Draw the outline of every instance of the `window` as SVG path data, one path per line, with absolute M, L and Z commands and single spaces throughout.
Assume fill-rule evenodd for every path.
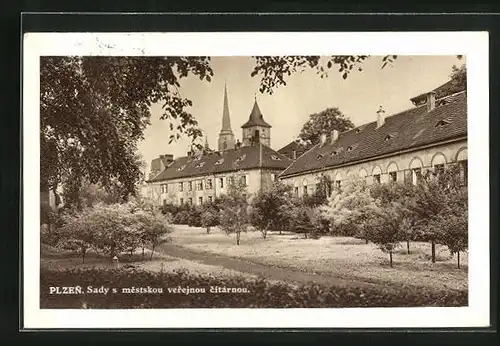
M 422 175 L 421 168 L 416 168 L 412 170 L 412 183 L 415 185 L 421 181 L 422 177 Z
M 223 158 L 219 159 L 219 160 L 215 162 L 215 165 L 219 165 L 223 163 L 224 161 L 224 159 Z
M 338 151 L 339 150 L 335 150 L 329 155 L 335 156 L 333 155 L 337 155 Z
M 281 158 L 275 155 L 272 155 L 271 158 L 273 160 L 281 160 Z
M 374 183 L 380 184 L 381 180 L 381 178 L 380 174 L 375 174 L 374 173 L 373 178 Z
M 246 154 L 241 155 L 243 156 L 238 157 L 238 159 L 236 161 L 237 163 L 244 160 L 246 156 Z
M 353 146 L 348 146 L 347 151 L 352 151 L 353 150 Z
M 298 196 L 299 194 L 299 189 L 300 188 L 296 187 L 294 189 L 295 196 Z
M 182 198 L 180 198 L 180 204 L 183 205 L 184 203 L 184 199 Z
M 303 195 L 306 196 L 308 195 L 308 187 L 307 186 L 303 186 Z
M 393 136 L 391 135 L 386 135 L 384 139 L 386 141 L 390 140 L 390 138 L 391 140 Z
M 336 180 L 335 183 L 336 188 L 339 189 L 341 188 L 341 180 Z
M 211 190 L 213 188 L 212 183 L 212 179 L 207 179 L 207 189 Z
M 190 197 L 189 200 L 189 205 L 192 205 L 193 203 L 193 198 Z
M 188 191 L 192 191 L 193 185 L 192 186 L 192 181 L 191 181 L 189 182 L 188 183 Z
M 397 172 L 389 172 L 389 181 L 392 182 L 397 182 Z
M 204 166 L 205 162 L 202 162 L 198 164 L 197 163 L 196 168 L 200 168 Z
M 444 173 L 445 168 L 444 164 L 438 164 L 434 165 L 434 173 L 439 176 L 440 175 Z
M 361 132 L 361 128 L 357 128 L 356 131 L 356 133 L 360 133 Z
M 242 185 L 247 186 L 247 182 L 246 175 L 242 175 L 244 176 L 241 176 L 241 184 L 244 184 Z
M 199 191 L 203 190 L 203 180 L 202 180 L 198 182 L 197 187 Z
M 161 184 L 161 193 L 165 193 L 168 192 L 167 186 L 168 186 L 167 184 L 163 184 L 162 186 Z
M 468 180 L 468 161 L 466 160 L 462 160 L 458 162 L 460 166 L 460 174 L 461 178 L 464 182 L 466 184 Z
M 213 197 L 212 196 L 208 196 L 208 200 L 209 202 L 213 202 Z
M 228 185 L 232 185 L 234 181 L 232 176 L 229 177 L 228 178 L 227 176 L 226 181 Z
M 272 182 L 276 181 L 276 175 L 275 174 L 271 174 L 271 181 L 274 181 Z
M 179 185 L 179 191 L 182 192 L 183 192 L 183 182 L 180 182 Z
M 436 127 L 444 127 L 446 125 L 450 124 L 450 122 L 446 120 L 441 120 L 437 122 Z
M 223 189 L 224 187 L 224 179 L 223 178 L 219 178 L 220 188 Z
M 323 154 L 318 154 L 317 157 L 319 159 L 321 159 L 323 156 Z
M 177 167 L 177 171 L 182 171 L 185 167 L 185 165 L 182 166 L 178 168 Z
M 202 205 L 203 203 L 203 197 L 199 197 L 198 199 L 199 205 Z

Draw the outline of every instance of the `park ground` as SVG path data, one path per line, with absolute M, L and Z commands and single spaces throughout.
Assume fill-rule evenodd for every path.
M 461 254 L 461 268 L 458 270 L 456 256 L 451 256 L 447 247 L 436 245 L 436 263 L 432 263 L 430 259 L 431 247 L 429 243 L 411 242 L 409 255 L 404 242 L 395 252 L 393 269 L 389 265 L 389 256 L 383 252 L 374 244 L 367 244 L 362 240 L 346 237 L 332 237 L 326 236 L 319 239 L 305 239 L 300 235 L 293 233 L 281 234 L 270 232 L 264 240 L 259 232 L 242 233 L 240 245 L 236 245 L 234 235 L 228 236 L 217 228 L 212 228 L 209 235 L 204 228 L 176 225 L 174 231 L 170 234 L 171 242 L 161 245 L 150 260 L 148 250 L 144 261 L 141 253 L 137 252 L 131 256 L 123 255 L 120 260 L 122 266 L 132 266 L 145 270 L 169 272 L 183 270 L 203 275 L 226 276 L 264 276 L 271 280 L 293 282 L 312 282 L 331 285 L 382 286 L 396 289 L 405 286 L 427 287 L 432 289 L 459 290 L 467 289 L 468 277 L 468 257 L 466 253 Z M 85 267 L 109 268 L 114 265 L 108 260 L 89 253 L 84 265 L 78 255 L 64 252 L 42 245 L 42 266 L 59 269 Z

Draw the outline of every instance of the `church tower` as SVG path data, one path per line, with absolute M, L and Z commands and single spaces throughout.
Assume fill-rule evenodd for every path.
M 229 110 L 227 94 L 227 88 L 225 84 L 224 95 L 222 125 L 218 140 L 218 150 L 221 151 L 230 149 L 234 149 L 235 145 L 235 137 L 233 133 L 231 128 Z
M 241 126 L 243 133 L 243 145 L 246 146 L 252 145 L 260 143 L 266 146 L 271 147 L 271 136 L 270 131 L 272 126 L 265 122 L 262 114 L 259 108 L 256 98 L 255 97 L 253 108 L 250 114 L 249 119 L 246 123 Z

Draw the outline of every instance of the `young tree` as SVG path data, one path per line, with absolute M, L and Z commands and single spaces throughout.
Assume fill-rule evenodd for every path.
M 303 197 L 305 205 L 312 207 L 320 206 L 326 204 L 328 199 L 333 191 L 333 182 L 331 178 L 327 175 L 321 175 L 318 180 L 314 194 Z
M 459 167 L 455 165 L 449 165 L 444 172 L 438 175 L 432 172 L 427 172 L 424 176 L 420 183 L 416 185 L 414 196 L 408 208 L 416 214 L 419 219 L 417 233 L 418 240 L 429 241 L 431 244 L 431 258 L 433 264 L 436 260 L 435 245 L 443 238 L 442 233 L 443 229 L 437 226 L 435 219 L 442 215 L 446 215 L 449 205 L 451 196 L 456 196 L 462 194 L 466 187 L 464 187 L 459 174 Z
M 399 246 L 402 239 L 401 226 L 405 219 L 404 214 L 404 206 L 401 204 L 396 202 L 383 206 L 377 200 L 372 200 L 368 205 L 363 208 L 364 212 L 367 216 L 363 221 L 369 231 L 366 233 L 367 239 L 378 245 L 382 251 L 389 254 L 390 266 L 392 269 L 393 265 L 393 251 Z
M 206 228 L 207 235 L 208 234 L 210 233 L 210 228 L 219 225 L 219 218 L 218 211 L 213 208 L 205 208 L 201 215 L 201 223 L 202 227 Z
M 293 228 L 295 232 L 304 234 L 304 238 L 307 239 L 309 234 L 314 231 L 315 226 L 313 223 L 314 213 L 314 209 L 310 207 L 304 206 L 300 206 L 295 209 L 295 216 L 293 220 Z
M 237 181 L 228 185 L 228 191 L 221 199 L 220 222 L 221 229 L 229 235 L 234 233 L 236 236 L 236 245 L 240 245 L 240 240 L 241 232 L 246 232 L 249 221 L 249 212 L 250 212 L 246 194 L 246 187 L 238 178 Z
M 382 207 L 388 206 L 390 207 L 392 203 L 396 202 L 408 207 L 413 204 L 415 189 L 412 184 L 394 183 L 390 183 L 386 184 L 375 184 L 370 187 L 370 195 L 375 199 L 379 201 Z M 401 235 L 406 241 L 407 254 L 410 254 L 410 241 L 414 240 L 416 236 L 415 236 L 420 220 L 417 215 L 407 208 L 400 210 L 406 214 L 400 225 Z
M 261 232 L 264 239 L 266 239 L 268 229 L 271 230 L 282 232 L 283 226 L 287 224 L 286 216 L 282 207 L 288 205 L 288 200 L 291 195 L 292 188 L 290 186 L 279 181 L 276 181 L 269 189 L 261 190 L 253 199 L 251 205 L 251 213 L 250 218 L 251 224 Z
M 334 130 L 341 132 L 354 128 L 354 124 L 336 107 L 334 108 L 328 108 L 321 112 L 310 115 L 308 121 L 303 126 L 298 137 L 303 141 L 313 145 L 319 143 L 320 137 L 322 133 L 329 133 Z

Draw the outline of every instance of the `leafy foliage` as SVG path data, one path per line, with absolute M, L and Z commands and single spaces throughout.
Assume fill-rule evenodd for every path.
M 59 185 L 64 184 L 67 203 L 74 203 L 84 179 L 93 184 L 99 183 L 106 188 L 116 187 L 124 197 L 135 193 L 135 184 L 140 178 L 140 159 L 137 155 L 137 142 L 143 138 L 143 131 L 149 123 L 151 104 L 161 102 L 163 111 L 161 118 L 169 121 L 171 130 L 176 130 L 170 139 L 174 140 L 184 133 L 194 140 L 201 138 L 201 132 L 197 126 L 197 122 L 187 110 L 193 103 L 179 94 L 180 80 L 191 74 L 209 82 L 213 73 L 207 57 L 107 57 L 91 56 L 85 57 L 65 56 L 61 57 L 43 57 L 40 62 L 41 190 L 56 190 Z
M 280 181 L 276 181 L 269 189 L 259 191 L 253 199 L 251 206 L 251 214 L 250 216 L 251 224 L 261 232 L 264 239 L 266 238 L 268 230 L 279 231 L 283 231 L 289 223 L 287 219 L 288 215 L 284 212 L 284 208 L 289 205 L 288 201 L 292 193 L 292 189 L 289 185 L 285 184 Z
M 468 290 L 459 291 L 451 290 L 433 290 L 417 287 L 406 287 L 396 290 L 383 286 L 362 288 L 356 287 L 323 286 L 315 283 L 292 285 L 281 282 L 271 282 L 262 278 L 258 278 L 199 276 L 187 272 L 159 273 L 137 270 L 89 270 L 51 271 L 47 269 L 41 269 L 40 291 L 41 295 L 41 308 L 82 308 L 83 303 L 91 309 L 184 308 L 329 308 L 362 307 L 434 307 L 468 306 Z M 49 287 L 57 286 L 62 287 L 73 286 L 76 278 L 85 291 L 86 286 L 116 288 L 120 291 L 122 287 L 144 287 L 161 288 L 164 293 L 146 294 L 108 293 L 108 295 L 93 294 L 75 295 L 58 295 L 49 293 Z M 205 293 L 175 294 L 168 291 L 168 287 L 192 287 L 205 288 Z M 245 288 L 247 293 L 218 294 L 210 293 L 210 286 L 237 288 Z
M 205 208 L 201 215 L 201 223 L 202 227 L 206 228 L 208 235 L 210 232 L 210 228 L 219 225 L 219 218 L 218 211 L 212 208 Z
M 354 125 L 351 120 L 346 117 L 337 107 L 333 108 L 328 108 L 321 112 L 310 115 L 308 121 L 303 126 L 298 137 L 307 144 L 312 145 L 319 143 L 321 134 L 329 134 L 334 130 L 341 132 L 354 128 Z
M 241 232 L 246 232 L 250 222 L 249 218 L 250 210 L 246 194 L 246 186 L 238 179 L 232 179 L 233 183 L 228 184 L 228 190 L 226 194 L 222 196 L 221 200 L 220 219 L 220 228 L 229 235 L 234 233 L 236 236 L 236 244 L 239 245 L 240 241 Z

